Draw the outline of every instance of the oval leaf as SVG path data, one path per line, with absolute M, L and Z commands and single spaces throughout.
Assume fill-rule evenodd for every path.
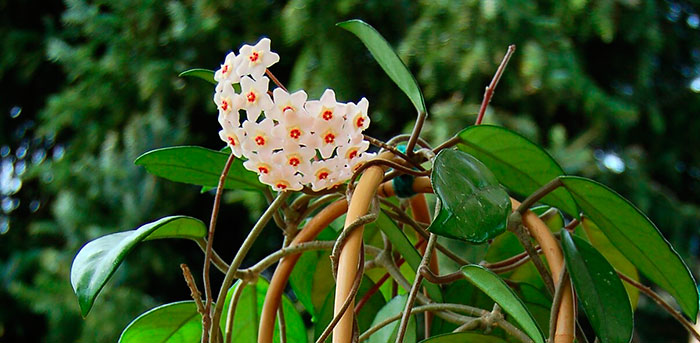
M 119 339 L 118 343 L 141 343 L 145 342 L 154 343 L 185 343 L 198 342 L 201 338 L 202 329 L 201 320 L 201 316 L 197 311 L 194 301 L 182 301 L 163 305 L 152 309 L 144 313 L 131 322 L 122 333 Z
M 378 63 L 387 74 L 408 97 L 411 101 L 418 112 L 426 113 L 427 112 L 423 96 L 417 82 L 406 66 L 397 55 L 386 40 L 370 25 L 360 20 L 355 19 L 339 23 L 336 25 L 356 35 L 364 44 Z
M 381 309 L 377 312 L 371 327 L 372 327 L 389 318 L 403 312 L 405 308 L 408 295 L 406 294 L 396 296 L 392 299 Z M 370 343 L 384 343 L 396 341 L 397 332 L 400 324 L 400 319 L 385 326 L 371 335 L 367 342 Z M 403 342 L 416 342 L 416 329 L 415 316 L 411 316 L 406 331 Z
M 504 232 L 506 220 L 511 211 L 511 203 L 508 195 L 487 167 L 471 155 L 457 150 L 446 149 L 439 152 L 434 161 L 433 170 L 431 174 L 431 182 L 437 196 L 441 202 L 440 211 L 427 230 L 434 233 L 475 243 L 482 243 Z
M 616 270 L 639 282 L 639 275 L 636 267 L 616 249 L 599 228 L 589 218 L 583 218 L 582 222 L 582 226 L 591 245 L 596 248 Z M 639 290 L 635 287 L 627 283 L 623 283 L 628 295 L 629 300 L 633 310 L 636 308 L 639 297 Z
M 507 343 L 509 342 L 499 337 L 486 335 L 477 333 L 465 332 L 458 333 L 450 333 L 437 336 L 431 337 L 420 342 L 421 343 Z
M 487 125 L 480 125 L 467 128 L 458 134 L 461 141 L 457 146 L 459 150 L 469 153 L 485 164 L 503 185 L 514 192 L 524 196 L 528 196 L 557 177 L 565 174 L 556 161 L 544 150 L 521 135 L 502 127 Z M 556 207 L 573 216 L 578 217 L 578 211 L 573 198 L 566 189 L 558 188 L 543 198 L 540 202 Z
M 200 68 L 192 69 L 183 72 L 178 75 L 180 77 L 193 77 L 201 79 L 210 83 L 216 85 L 217 83 L 214 78 L 214 71 Z
M 633 319 L 628 297 L 622 283 L 613 268 L 601 254 L 592 246 L 579 237 L 573 236 L 566 230 L 562 230 L 562 244 L 566 265 L 583 308 L 594 330 L 602 343 L 627 343 L 632 339 Z
M 589 179 L 578 177 L 562 177 L 561 181 L 573 196 L 584 214 L 594 222 L 616 248 L 646 276 L 651 280 L 667 291 L 677 300 L 685 314 L 694 322 L 698 312 L 698 291 L 693 278 L 688 268 L 678 254 L 650 220 L 638 209 L 627 200 L 609 188 L 599 183 Z
M 153 150 L 143 154 L 134 161 L 136 165 L 144 166 L 149 173 L 173 181 L 214 188 L 218 186 L 219 178 L 229 156 L 227 153 L 196 146 L 178 146 Z M 265 186 L 258 181 L 257 174 L 244 168 L 242 160 L 237 158 L 233 162 L 225 183 L 224 188 L 229 189 L 260 190 Z
M 141 241 L 165 238 L 182 238 L 197 239 L 205 236 L 207 229 L 203 222 L 195 218 L 183 216 L 170 216 L 144 225 L 135 230 L 113 233 L 96 239 L 85 244 L 77 254 L 71 266 L 71 284 L 78 298 L 82 315 L 86 316 L 92 306 L 97 295 L 119 266 L 127 254 Z
M 466 276 L 467 280 L 479 288 L 501 306 L 504 311 L 512 316 L 511 318 L 516 321 L 527 335 L 537 343 L 544 343 L 545 339 L 543 334 L 531 313 L 527 309 L 523 303 L 509 287 L 497 275 L 486 269 L 478 265 L 469 265 L 462 267 L 461 271 Z

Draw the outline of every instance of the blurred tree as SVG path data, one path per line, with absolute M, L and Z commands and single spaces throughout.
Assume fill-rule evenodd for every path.
M 340 100 L 370 99 L 373 124 L 368 134 L 381 138 L 408 129 L 415 115 L 409 101 L 388 79 L 357 39 L 334 26 L 335 22 L 358 17 L 378 28 L 414 71 L 424 90 L 430 114 L 424 135 L 436 144 L 473 122 L 484 90 L 509 43 L 519 47 L 499 86 L 486 121 L 505 125 L 548 147 L 568 172 L 597 178 L 627 196 L 650 215 L 684 257 L 697 256 L 700 192 L 700 122 L 695 118 L 700 108 L 700 45 L 698 4 L 675 1 L 617 0 L 517 1 L 496 0 L 424 1 L 293 0 L 286 2 L 187 0 L 53 1 L 36 4 L 0 0 L 3 53 L 0 57 L 0 104 L 11 116 L 0 116 L 3 181 L 20 177 L 22 191 L 2 188 L 3 220 L 9 222 L 0 253 L 0 297 L 5 308 L 0 315 L 0 341 L 82 341 L 113 342 L 130 319 L 156 303 L 188 298 L 175 261 L 190 263 L 196 273 L 202 257 L 190 243 L 149 243 L 130 259 L 100 297 L 92 313 L 83 322 L 68 281 L 70 262 L 82 243 L 108 232 L 130 229 L 165 214 L 180 213 L 208 219 L 211 195 L 198 195 L 196 188 L 154 179 L 132 164 L 137 155 L 156 147 L 188 143 L 220 148 L 210 84 L 177 78 L 179 72 L 193 67 L 216 68 L 228 51 L 268 35 L 282 60 L 273 70 L 293 90 L 305 88 L 311 97 L 318 97 L 327 86 L 336 89 Z M 261 199 L 231 191 L 222 221 L 259 214 Z M 251 225 L 243 219 L 236 230 L 220 230 L 219 243 L 240 238 Z M 684 340 L 684 332 L 655 332 L 648 326 L 637 326 L 642 339 L 659 335 Z M 643 304 L 641 320 L 658 320 L 656 310 Z M 259 257 L 280 238 L 271 235 L 270 246 L 257 247 Z M 228 257 L 236 248 L 222 245 L 219 249 Z

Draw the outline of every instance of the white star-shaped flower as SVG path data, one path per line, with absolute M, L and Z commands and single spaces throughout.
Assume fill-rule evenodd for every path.
M 236 58 L 235 52 L 229 52 L 226 57 L 224 63 L 220 67 L 215 73 L 214 78 L 216 82 L 222 83 L 226 83 L 231 84 L 240 82 L 240 77 L 236 70 L 238 66 L 240 59 Z
M 238 127 L 237 122 L 235 125 L 229 120 L 225 118 L 221 118 L 220 123 L 222 126 L 222 130 L 219 131 L 219 135 L 222 140 L 228 144 L 232 151 L 235 156 L 240 158 L 243 154 L 242 141 L 245 137 L 245 132 Z
M 252 122 L 250 120 L 243 122 L 243 129 L 246 134 L 246 138 L 242 142 L 243 149 L 246 151 L 255 152 L 259 154 L 271 154 L 273 150 L 282 149 L 282 140 L 272 134 L 274 124 L 271 119 L 266 118 L 259 123 Z
M 248 160 L 243 163 L 244 167 L 248 170 L 253 171 L 257 173 L 261 176 L 276 171 L 277 167 L 271 163 L 272 155 L 271 153 L 263 153 L 259 154 L 248 154 Z
M 344 167 L 339 158 L 324 159 L 326 160 L 315 161 L 312 163 L 309 175 L 305 175 L 305 181 L 311 184 L 313 191 L 319 191 L 324 189 L 331 188 L 343 182 L 341 178 Z
M 279 122 L 283 120 L 285 113 L 290 114 L 303 115 L 307 114 L 304 105 L 307 99 L 307 93 L 302 90 L 296 92 L 291 95 L 279 87 L 273 90 L 273 101 L 274 105 L 270 111 L 266 113 L 266 117 L 271 118 Z
M 346 125 L 350 125 L 355 132 L 361 132 L 368 128 L 370 123 L 370 119 L 368 116 L 368 109 L 369 103 L 366 98 L 362 98 L 357 104 L 351 103 L 347 104 Z
M 216 88 L 216 92 L 214 96 L 214 102 L 216 103 L 219 113 L 219 118 L 225 117 L 238 125 L 239 121 L 239 110 L 243 108 L 244 100 L 239 94 L 236 94 L 231 84 L 225 83 L 219 83 Z
M 261 174 L 259 178 L 262 183 L 270 185 L 274 190 L 279 191 L 298 191 L 304 188 L 301 182 L 302 179 L 300 175 L 290 175 L 281 171 L 279 169 L 267 174 Z
M 289 173 L 293 174 L 300 173 L 305 175 L 310 173 L 311 161 L 315 157 L 315 152 L 313 149 L 299 145 L 291 141 L 285 141 L 285 143 L 282 150 L 273 154 L 272 159 L 274 164 L 280 166 Z
M 321 153 L 322 158 L 330 158 L 336 148 L 347 144 L 350 140 L 351 134 L 351 127 L 343 125 L 343 121 L 328 121 L 316 118 L 316 119 L 312 127 L 313 134 L 306 145 L 314 147 Z
M 272 108 L 273 104 L 271 97 L 267 94 L 269 82 L 268 77 L 263 77 L 256 81 L 246 76 L 240 79 L 240 81 L 244 103 L 243 107 L 246 111 L 248 121 L 256 122 L 262 111 L 266 111 L 266 112 Z
M 330 89 L 326 89 L 319 100 L 308 101 L 305 106 L 306 109 L 309 114 L 314 117 L 334 125 L 342 126 L 343 117 L 346 113 L 346 105 L 336 102 L 336 99 L 334 91 Z
M 240 63 L 237 67 L 236 72 L 241 76 L 250 74 L 256 80 L 262 77 L 266 69 L 279 61 L 279 55 L 270 51 L 270 46 L 271 42 L 269 38 L 263 38 L 255 46 L 245 45 L 240 48 L 239 53 Z

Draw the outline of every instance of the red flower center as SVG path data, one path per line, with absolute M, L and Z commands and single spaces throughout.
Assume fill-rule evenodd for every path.
M 295 108 L 289 105 L 285 106 L 282 110 L 283 113 L 287 111 L 288 110 L 296 111 L 295 110 Z
M 363 127 L 364 123 L 364 118 L 360 116 L 361 117 L 357 118 L 356 123 L 356 127 L 360 128 Z
M 357 150 L 354 150 L 350 151 L 348 155 L 348 159 L 352 159 L 356 157 L 357 155 Z
M 253 52 L 249 57 L 249 58 L 251 62 L 255 62 L 258 61 L 259 57 L 259 56 L 258 52 Z
M 329 133 L 325 135 L 324 138 L 325 143 L 328 144 L 334 143 L 335 137 L 336 136 L 332 133 Z
M 266 141 L 264 137 L 260 135 L 259 135 L 254 138 L 255 143 L 259 146 L 264 146 L 266 143 Z
M 228 136 L 228 141 L 230 145 L 235 146 L 236 146 L 236 139 L 234 137 Z
M 222 68 L 222 74 L 224 74 L 228 73 L 229 69 L 229 66 L 226 64 L 224 64 Z
M 248 93 L 246 97 L 248 102 L 251 103 L 255 102 L 256 100 L 256 94 L 252 91 Z
M 280 182 L 276 184 L 276 188 L 283 190 L 285 190 L 287 187 L 287 185 L 281 182 Z
M 322 114 L 322 118 L 327 121 L 331 120 L 333 117 L 333 111 L 329 110 L 325 110 Z
M 259 172 L 264 174 L 268 174 L 269 173 L 269 169 L 267 167 L 263 166 L 259 166 L 258 169 Z
M 300 164 L 300 162 L 299 158 L 295 157 L 291 157 L 288 162 L 290 163 L 288 164 L 296 167 Z
M 317 177 L 318 177 L 319 180 L 323 180 L 328 178 L 329 174 L 328 172 L 322 171 L 324 172 L 320 172 Z
M 301 131 L 300 130 L 295 128 L 289 131 L 289 136 L 294 139 L 298 139 L 301 135 Z
M 227 111 L 229 106 L 227 100 L 222 100 L 222 104 L 221 107 L 223 111 Z

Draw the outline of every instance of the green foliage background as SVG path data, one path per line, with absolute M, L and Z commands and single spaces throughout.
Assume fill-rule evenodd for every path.
M 34 1 L 0 0 L 0 91 L 0 109 L 6 114 L 17 105 L 22 113 L 0 116 L 0 143 L 3 173 L 0 255 L 0 342 L 114 342 L 129 320 L 157 304 L 189 298 L 177 264 L 186 262 L 199 274 L 202 256 L 192 243 L 152 242 L 137 250 L 107 286 L 87 320 L 82 320 L 68 280 L 71 259 L 84 243 L 105 233 L 129 229 L 168 214 L 186 214 L 207 220 L 213 195 L 199 193 L 197 188 L 154 179 L 132 163 L 137 156 L 150 149 L 184 143 L 220 148 L 211 85 L 192 79 L 179 79 L 177 73 L 193 67 L 216 68 L 228 51 L 268 35 L 282 60 L 272 71 L 293 90 L 305 88 L 311 97 L 318 97 L 327 86 L 335 89 L 341 102 L 368 97 L 373 124 L 368 134 L 382 139 L 409 129 L 415 114 L 410 103 L 381 70 L 358 40 L 333 24 L 357 17 L 373 25 L 388 39 L 415 74 L 424 91 L 430 114 L 424 136 L 436 144 L 473 122 L 485 88 L 509 44 L 519 47 L 497 90 L 485 121 L 504 125 L 547 147 L 567 172 L 596 178 L 621 192 L 648 214 L 696 271 L 700 222 L 700 119 L 700 34 L 697 2 L 630 0 L 572 0 L 560 1 L 476 0 L 390 1 L 372 0 L 212 1 L 208 0 Z M 264 203 L 256 194 L 228 192 L 216 246 L 229 260 Z M 686 341 L 683 330 L 647 302 L 639 304 L 637 333 L 640 340 Z M 270 229 L 269 238 L 257 246 L 248 263 L 279 244 L 280 236 Z M 5 185 L 7 179 L 22 179 L 21 191 Z M 624 172 L 615 173 L 615 157 L 624 162 Z

